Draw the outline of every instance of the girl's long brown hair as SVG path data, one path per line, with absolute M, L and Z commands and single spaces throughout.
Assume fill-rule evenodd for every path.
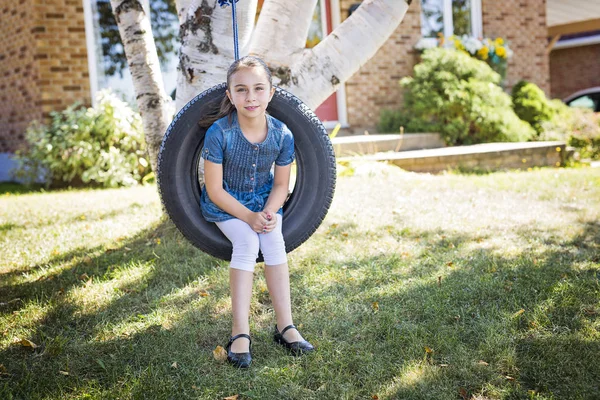
M 247 68 L 262 67 L 266 74 L 270 85 L 269 90 L 272 86 L 272 75 L 270 70 L 263 60 L 254 56 L 245 56 L 232 63 L 227 72 L 227 89 L 229 90 L 231 82 L 231 76 L 242 68 Z M 219 119 L 228 116 L 231 124 L 231 116 L 236 109 L 225 93 L 220 103 L 219 109 L 214 112 L 210 113 L 197 123 L 202 127 L 207 128 Z

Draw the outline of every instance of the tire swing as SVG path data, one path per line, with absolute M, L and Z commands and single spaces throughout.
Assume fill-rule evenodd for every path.
M 199 169 L 200 155 L 207 128 L 203 128 L 198 124 L 204 117 L 217 111 L 226 89 L 226 82 L 202 92 L 186 104 L 178 113 L 166 131 L 158 155 L 157 182 L 162 203 L 168 215 L 178 229 L 194 246 L 211 255 L 224 260 L 231 260 L 232 245 L 214 223 L 207 222 L 202 215 L 200 205 L 201 186 Z M 294 188 L 283 207 L 283 234 L 287 252 L 294 250 L 309 238 L 323 221 L 332 202 L 336 178 L 336 166 L 333 148 L 323 124 L 301 100 L 281 88 L 277 88 L 267 109 L 268 113 L 286 124 L 294 135 L 296 159 L 296 179 Z M 238 60 L 237 41 L 237 28 L 235 22 L 235 1 L 231 1 L 234 30 L 235 56 Z M 262 261 L 262 253 L 258 260 Z

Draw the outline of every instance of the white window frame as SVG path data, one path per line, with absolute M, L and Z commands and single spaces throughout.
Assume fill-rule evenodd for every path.
M 471 36 L 478 38 L 483 38 L 482 19 L 482 9 L 481 0 L 471 0 Z M 454 35 L 454 29 L 452 17 L 452 0 L 443 0 L 443 17 L 444 29 L 443 33 L 446 38 Z M 421 42 L 429 47 L 435 47 L 437 44 L 437 38 L 422 38 Z
M 95 107 L 96 97 L 96 93 L 98 92 L 99 88 L 98 80 L 99 76 L 98 66 L 99 58 L 101 55 L 96 47 L 97 38 L 96 37 L 100 32 L 95 32 L 94 19 L 98 17 L 94 14 L 96 11 L 96 6 L 91 4 L 91 0 L 82 0 L 84 12 L 84 21 L 86 40 L 86 44 L 88 60 L 88 67 L 90 87 L 91 104 Z M 142 4 L 146 11 L 149 12 L 150 6 L 149 0 L 142 0 Z

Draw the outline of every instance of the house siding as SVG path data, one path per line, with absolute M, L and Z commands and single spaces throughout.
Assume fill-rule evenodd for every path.
M 0 0 L 0 23 L 2 27 L 2 50 L 0 50 L 0 122 L 0 152 L 15 152 L 24 142 L 24 133 L 31 120 L 47 120 L 51 111 L 61 110 L 78 101 L 86 104 L 90 104 L 90 90 L 83 6 L 81 0 Z
M 599 62 L 600 64 L 600 44 L 591 45 L 569 48 L 552 50 L 550 54 L 551 88 L 551 94 L 553 98 L 564 98 L 580 90 L 600 85 Z

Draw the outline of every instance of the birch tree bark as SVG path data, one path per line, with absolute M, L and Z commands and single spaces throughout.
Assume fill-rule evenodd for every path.
M 252 32 L 252 21 L 256 8 L 256 0 L 241 0 L 237 5 L 241 11 L 238 17 L 240 37 L 240 55 L 253 54 L 263 58 L 269 65 L 273 73 L 275 84 L 288 90 L 297 96 L 313 109 L 317 107 L 374 55 L 399 25 L 412 0 L 364 0 L 359 8 L 320 43 L 312 49 L 305 49 L 305 43 L 312 16 L 317 0 L 266 0 L 256 26 Z M 182 25 L 182 46 L 177 94 L 177 108 L 181 107 L 195 95 L 225 80 L 227 68 L 233 60 L 230 8 L 223 10 L 216 8 L 216 0 L 178 0 L 182 5 L 188 1 L 187 19 Z
M 301 47 L 292 48 L 284 46 L 265 47 L 262 42 L 270 31 L 292 32 L 306 39 L 307 27 L 306 31 L 292 28 L 300 23 L 299 17 L 307 17 L 290 7 L 285 8 L 286 0 L 270 0 L 274 8 L 276 3 L 280 15 L 277 19 L 271 18 L 259 18 L 257 31 L 264 32 L 251 48 L 252 53 L 270 60 L 276 60 L 274 73 L 279 80 L 278 85 L 295 94 L 312 109 L 316 108 L 368 61 L 386 41 L 402 21 L 412 0 L 365 0 L 355 12 L 314 48 L 304 50 L 304 44 L 297 40 L 289 42 Z M 297 3 L 303 3 L 308 7 L 315 0 L 302 0 Z
M 170 101 L 165 92 L 156 48 L 152 34 L 149 15 L 144 9 L 140 0 L 111 0 L 111 4 L 119 30 L 132 78 L 138 106 L 141 114 L 146 143 L 153 171 L 157 169 L 157 157 L 162 138 L 172 118 L 172 114 L 168 106 Z
M 220 9 L 217 0 L 178 0 L 178 13 L 180 3 L 184 8 L 187 2 L 187 9 L 182 9 L 180 18 L 182 22 L 180 28 L 181 47 L 176 100 L 176 108 L 179 109 L 195 96 L 206 89 L 225 81 L 227 69 L 234 60 L 231 8 Z M 256 12 L 257 0 L 243 0 L 236 4 L 240 56 L 247 55 Z
M 317 0 L 265 0 L 258 22 L 254 27 L 257 0 L 240 0 L 237 4 L 240 57 L 250 53 L 261 57 L 269 64 L 274 76 L 274 83 L 294 93 L 312 109 L 317 107 L 374 55 L 401 23 L 412 0 L 364 0 L 359 8 L 320 43 L 312 49 L 305 49 L 305 43 L 312 16 Z M 176 0 L 179 19 L 181 42 L 176 104 L 178 110 L 199 93 L 226 80 L 227 69 L 234 59 L 232 32 L 231 9 L 218 7 L 218 0 Z M 162 87 L 159 68 L 148 19 L 139 0 L 111 0 L 134 79 L 135 90 L 141 110 L 152 160 L 156 159 L 158 148 L 169 119 L 163 116 L 164 95 Z

